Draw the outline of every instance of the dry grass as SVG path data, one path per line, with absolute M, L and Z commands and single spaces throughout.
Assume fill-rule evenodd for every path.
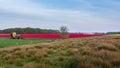
M 69 58 L 69 59 L 68 63 L 67 63 L 65 68 L 112 68 L 112 66 L 109 62 L 104 60 L 100 58 L 89 56 L 76 56 Z
M 78 48 L 70 48 L 68 51 L 68 52 L 70 55 L 74 55 L 78 54 L 79 51 Z
M 58 40 L 54 42 L 50 43 L 38 44 L 31 46 L 25 45 L 27 46 L 22 46 L 12 47 L 8 48 L 0 49 L 0 64 L 3 64 L 1 65 L 2 66 L 6 68 L 9 67 L 11 65 L 15 67 L 26 68 L 119 68 L 120 66 L 120 37 L 117 37 L 108 36 L 104 37 L 95 37 L 79 39 L 72 39 Z M 4 66 L 8 66 L 6 67 Z
M 101 44 L 97 46 L 98 50 L 104 49 L 104 50 L 117 51 L 119 49 L 117 47 L 112 44 L 106 43 L 101 43 Z
M 47 68 L 45 64 L 41 64 L 33 63 L 28 63 L 24 65 L 23 68 Z

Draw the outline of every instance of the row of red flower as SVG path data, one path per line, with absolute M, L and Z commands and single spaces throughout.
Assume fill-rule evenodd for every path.
M 61 39 L 61 35 L 59 34 L 20 34 L 21 37 L 27 39 Z M 68 34 L 70 35 L 67 37 L 71 38 L 78 38 L 85 37 L 98 36 L 105 36 L 102 34 Z M 0 38 L 11 38 L 10 34 L 0 34 Z

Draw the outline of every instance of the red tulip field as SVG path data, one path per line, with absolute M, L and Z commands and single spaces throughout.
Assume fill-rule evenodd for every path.
M 24 39 L 61 39 L 62 38 L 60 34 L 20 34 L 20 36 Z M 68 38 L 79 38 L 86 37 L 99 36 L 105 36 L 102 34 L 69 34 Z M 10 34 L 0 34 L 0 38 L 11 38 Z

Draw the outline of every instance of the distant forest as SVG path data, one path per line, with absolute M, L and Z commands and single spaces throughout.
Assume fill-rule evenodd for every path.
M 33 28 L 28 27 L 26 28 L 10 28 L 2 30 L 0 30 L 0 34 L 9 34 L 13 32 L 17 32 L 19 34 L 57 34 L 61 32 L 59 30 L 47 29 Z M 97 32 L 94 34 L 120 34 L 120 32 L 113 32 L 101 33 L 97 33 Z M 82 34 L 84 33 L 77 32 L 77 34 Z M 75 32 L 75 34 L 76 34 L 76 33 Z
M 105 34 L 120 34 L 120 32 L 108 32 Z
M 10 28 L 2 30 L 0 30 L 0 33 L 3 34 L 9 34 L 13 32 L 17 32 L 19 34 L 39 34 L 37 33 L 42 34 L 52 34 L 57 33 L 55 34 L 60 33 L 59 30 L 46 29 L 34 28 L 26 27 L 28 28 Z

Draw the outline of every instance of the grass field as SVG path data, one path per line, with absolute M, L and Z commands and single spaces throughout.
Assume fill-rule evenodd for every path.
M 15 46 L 26 45 L 30 44 L 28 45 L 32 44 L 43 43 L 49 42 L 52 42 L 52 40 L 47 40 L 33 39 L 0 39 L 0 48 L 8 47 Z
M 0 68 L 120 68 L 120 37 L 115 37 L 110 36 L 106 37 L 93 37 L 89 38 L 75 39 L 71 39 L 61 40 L 49 43 L 42 43 L 30 46 L 21 46 L 6 48 L 0 49 Z

